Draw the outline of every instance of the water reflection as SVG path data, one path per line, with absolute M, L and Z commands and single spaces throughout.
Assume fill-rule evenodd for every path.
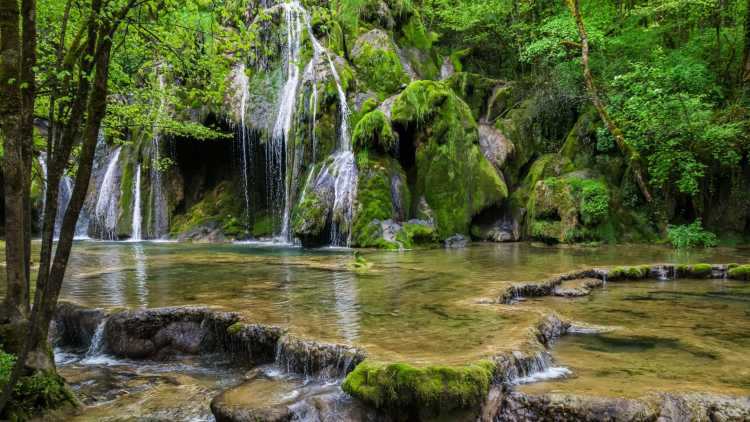
M 357 290 L 357 278 L 353 273 L 347 272 L 333 272 L 332 277 L 335 299 L 335 309 L 338 316 L 338 323 L 340 332 L 343 338 L 350 343 L 354 343 L 359 339 L 360 323 Z
M 147 280 L 146 257 L 142 244 L 133 244 L 133 257 L 135 264 L 135 287 L 136 301 L 141 308 L 144 308 L 148 306 L 148 291 Z

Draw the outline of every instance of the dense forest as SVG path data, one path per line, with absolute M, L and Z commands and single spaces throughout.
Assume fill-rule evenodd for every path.
M 54 369 L 48 338 L 75 237 L 109 240 L 170 240 L 217 243 L 264 240 L 285 244 L 402 250 L 443 246 L 460 249 L 470 241 L 600 245 L 662 243 L 679 248 L 747 245 L 750 240 L 750 0 L 293 0 L 0 0 L 0 124 L 6 285 L 2 335 L 5 352 L 0 357 L 0 381 L 5 385 L 0 406 L 18 418 L 60 401 L 73 401 Z M 39 258 L 32 257 L 32 238 L 41 238 Z

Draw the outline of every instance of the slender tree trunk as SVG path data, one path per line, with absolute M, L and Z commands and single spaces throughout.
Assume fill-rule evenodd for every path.
M 746 86 L 750 86 L 750 0 L 747 0 L 746 11 L 746 15 L 744 33 L 744 56 L 743 60 L 742 83 Z
M 604 104 L 599 95 L 589 64 L 589 50 L 588 35 L 580 11 L 580 7 L 579 0 L 565 0 L 575 20 L 581 41 L 583 71 L 586 88 L 593 104 L 597 111 L 601 119 L 605 124 L 608 130 L 615 140 L 621 152 L 624 156 L 632 171 L 641 192 L 644 198 L 648 203 L 652 203 L 652 197 L 646 182 L 643 176 L 642 166 L 640 162 L 640 157 L 637 151 L 626 143 L 623 133 L 609 115 Z
M 22 103 L 22 134 L 24 141 L 22 150 L 23 160 L 24 189 L 23 193 L 24 223 L 24 249 L 25 255 L 24 260 L 27 296 L 30 292 L 31 237 L 32 225 L 31 210 L 31 181 L 33 154 L 34 124 L 34 116 L 36 92 L 36 80 L 35 69 L 37 62 L 36 0 L 22 0 L 21 9 L 23 26 L 22 37 L 22 56 L 21 79 L 22 87 L 21 91 Z
M 2 133 L 4 145 L 3 170 L 4 174 L 6 254 L 6 280 L 7 286 L 4 304 L 4 320 L 12 322 L 21 322 L 28 316 L 29 306 L 28 280 L 25 227 L 27 210 L 24 206 L 24 193 L 26 184 L 24 152 L 26 140 L 23 135 L 24 121 L 22 117 L 21 78 L 20 70 L 22 57 L 20 33 L 20 12 L 17 0 L 0 0 L 0 91 L 3 99 L 0 103 L 0 129 Z M 14 348 L 10 343 L 7 347 Z

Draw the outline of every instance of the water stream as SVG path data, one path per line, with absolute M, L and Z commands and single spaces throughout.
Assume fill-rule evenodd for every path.
M 141 193 L 141 164 L 139 163 L 136 167 L 136 173 L 135 182 L 133 190 L 133 211 L 131 229 L 131 241 L 142 241 L 142 216 Z
M 119 211 L 120 185 L 119 156 L 120 158 L 121 147 L 117 147 L 110 155 L 106 169 L 98 194 L 94 211 L 94 215 L 99 232 L 100 238 L 108 240 L 117 240 L 117 223 Z

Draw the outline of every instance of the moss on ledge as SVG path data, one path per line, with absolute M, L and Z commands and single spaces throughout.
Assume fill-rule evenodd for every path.
M 381 410 L 403 416 L 409 415 L 412 419 L 427 419 L 436 415 L 477 406 L 487 396 L 494 373 L 494 365 L 488 361 L 482 361 L 472 365 L 460 367 L 431 366 L 418 368 L 402 363 L 384 364 L 366 360 L 356 367 L 346 378 L 342 386 L 344 391 Z
M 240 236 L 246 232 L 243 222 L 243 205 L 240 199 L 241 195 L 237 194 L 230 183 L 225 181 L 216 186 L 213 190 L 209 192 L 197 203 L 190 207 L 185 214 L 175 216 L 170 229 L 170 235 L 175 236 L 191 231 L 211 222 L 218 223 L 225 235 L 233 237 Z
M 647 278 L 650 274 L 650 266 L 646 265 L 639 266 L 617 267 L 612 269 L 608 272 L 607 277 L 610 281 L 625 280 L 637 280 Z
M 746 281 L 750 280 L 750 265 L 739 265 L 728 270 L 728 277 L 732 279 L 742 280 L 746 280 Z

